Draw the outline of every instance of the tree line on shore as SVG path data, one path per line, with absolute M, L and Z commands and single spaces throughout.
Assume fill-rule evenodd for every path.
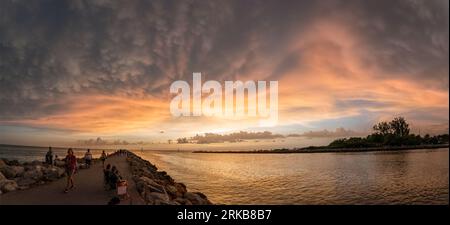
M 449 134 L 445 134 L 432 136 L 428 134 L 422 136 L 414 134 L 410 134 L 410 130 L 409 125 L 403 117 L 397 117 L 389 122 L 384 121 L 376 124 L 373 127 L 374 132 L 366 137 L 354 137 L 337 139 L 330 143 L 328 147 L 333 148 L 357 148 L 372 147 L 395 146 L 403 146 L 426 145 L 430 145 L 449 144 Z

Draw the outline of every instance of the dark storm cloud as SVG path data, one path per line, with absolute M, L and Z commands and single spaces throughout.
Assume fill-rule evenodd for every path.
M 448 88 L 448 1 L 260 1 L 112 1 L 104 0 L 90 1 L 76 0 L 8 1 L 0 1 L 0 117 L 4 120 L 19 118 L 35 118 L 65 110 L 65 102 L 59 100 L 68 96 L 96 94 L 135 97 L 155 96 L 166 99 L 169 84 L 174 80 L 182 79 L 190 80 L 192 72 L 202 71 L 209 79 L 230 80 L 250 73 L 257 68 L 263 68 L 277 57 L 274 68 L 268 68 L 267 75 L 274 78 L 282 76 L 303 57 L 289 49 L 291 38 L 300 33 L 316 20 L 329 17 L 346 22 L 362 39 L 363 47 L 371 52 L 360 57 L 368 67 L 375 65 L 387 71 L 402 71 L 413 79 L 429 81 L 440 88 Z
M 366 40 L 365 44 L 371 54 L 364 57 L 368 67 L 375 65 L 382 68 L 387 72 L 394 72 L 415 78 L 425 82 L 429 81 L 438 88 L 448 89 L 449 51 L 449 1 L 432 0 L 428 1 L 410 0 L 402 1 L 362 1 L 354 6 L 359 8 L 354 11 L 359 21 L 356 22 L 356 29 Z

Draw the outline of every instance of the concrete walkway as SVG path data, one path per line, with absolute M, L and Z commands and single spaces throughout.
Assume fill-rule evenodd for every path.
M 0 205 L 106 205 L 111 198 L 115 196 L 115 191 L 105 191 L 103 184 L 103 170 L 101 162 L 97 162 L 88 169 L 81 169 L 74 177 L 75 188 L 67 193 L 63 193 L 66 183 L 66 177 L 53 182 L 35 187 L 25 190 L 12 192 L 0 195 Z M 128 190 L 130 197 L 128 200 L 121 201 L 120 205 L 141 205 L 145 203 L 140 197 L 131 178 L 132 178 L 131 172 L 125 156 L 109 156 L 104 165 L 109 164 L 116 166 L 123 178 L 128 181 Z

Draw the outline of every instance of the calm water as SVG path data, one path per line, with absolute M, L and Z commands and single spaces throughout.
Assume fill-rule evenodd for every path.
M 45 159 L 45 155 L 48 151 L 48 147 L 39 147 L 17 146 L 10 146 L 0 145 L 0 158 L 4 158 L 12 160 L 18 160 L 22 162 L 29 161 L 35 161 L 33 160 L 44 161 Z M 53 148 L 52 149 L 54 156 L 57 155 L 61 160 L 65 157 L 67 153 L 67 148 Z M 85 154 L 87 149 L 81 149 L 73 148 L 74 153 L 77 157 L 81 157 Z M 91 149 L 91 154 L 92 152 L 93 157 L 98 157 L 102 154 L 102 150 Z M 110 154 L 114 150 L 109 150 Z
M 232 204 L 449 204 L 449 154 L 447 148 L 437 150 L 426 150 L 391 152 L 345 153 L 293 154 L 207 154 L 154 152 L 138 153 L 158 166 L 159 170 L 165 170 L 178 181 L 186 183 L 190 191 L 200 191 L 204 193 L 215 203 Z
M 166 170 L 176 181 L 185 183 L 190 191 L 200 191 L 204 193 L 215 203 L 232 204 L 449 204 L 449 159 L 448 148 L 438 150 L 425 150 L 390 152 L 342 153 L 290 154 L 198 154 L 183 152 L 151 151 L 135 152 L 155 164 L 161 170 Z M 21 161 L 43 160 L 47 148 L 0 146 L 0 158 L 17 159 Z M 66 149 L 53 149 L 55 153 L 61 157 L 65 155 Z M 84 155 L 85 149 L 75 149 L 75 154 L 80 157 Z M 102 150 L 92 150 L 94 157 L 98 157 Z

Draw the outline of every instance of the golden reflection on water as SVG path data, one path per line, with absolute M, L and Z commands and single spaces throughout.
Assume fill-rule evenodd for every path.
M 179 182 L 185 183 L 190 191 L 200 191 L 204 193 L 215 203 L 232 204 L 448 204 L 448 181 L 449 175 L 448 158 L 448 149 L 441 150 L 427 150 L 388 152 L 297 154 L 200 154 L 176 152 L 155 152 L 139 153 L 156 165 L 161 170 L 165 170 Z

